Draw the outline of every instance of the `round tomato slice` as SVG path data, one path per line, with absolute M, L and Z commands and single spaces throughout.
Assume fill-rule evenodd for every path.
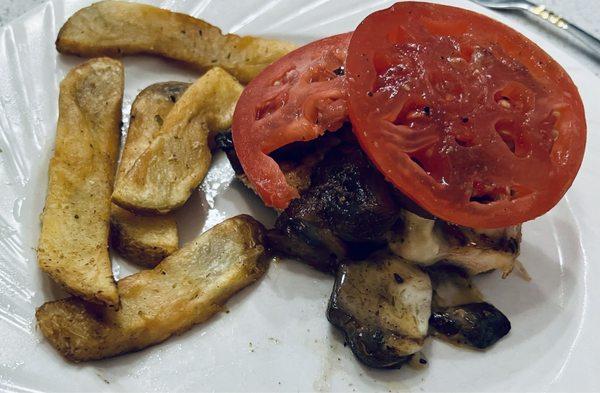
M 371 14 L 358 27 L 351 38 L 346 66 L 349 92 L 349 113 L 358 141 L 379 170 L 400 190 L 433 215 L 457 224 L 479 228 L 493 228 L 518 224 L 541 215 L 554 206 L 569 188 L 580 166 L 585 148 L 586 126 L 582 101 L 575 86 L 565 71 L 539 47 L 522 35 L 508 27 L 483 15 L 453 7 L 417 2 L 400 2 L 388 9 Z
M 297 49 L 269 66 L 247 85 L 238 101 L 233 118 L 232 133 L 236 153 L 247 177 L 266 205 L 284 210 L 293 198 L 298 197 L 298 191 L 288 184 L 279 166 L 268 154 L 292 142 L 313 140 L 328 131 L 336 131 L 347 119 L 347 93 L 344 65 L 351 32 L 319 40 Z

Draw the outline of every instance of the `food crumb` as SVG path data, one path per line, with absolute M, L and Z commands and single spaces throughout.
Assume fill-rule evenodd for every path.
M 95 374 L 106 384 L 110 384 L 110 381 L 105 378 L 105 377 L 98 373 Z

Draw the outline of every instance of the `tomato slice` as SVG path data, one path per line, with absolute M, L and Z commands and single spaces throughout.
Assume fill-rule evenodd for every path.
M 583 104 L 576 88 L 564 69 L 535 44 L 514 30 L 485 16 L 459 8 L 419 2 L 400 2 L 388 9 L 371 14 L 359 25 L 350 42 L 346 67 L 349 90 L 349 111 L 356 135 L 362 147 L 382 173 L 400 190 L 433 215 L 454 223 L 471 227 L 490 228 L 514 225 L 540 216 L 556 204 L 571 185 L 583 159 L 586 131 Z
M 347 91 L 344 73 L 344 64 L 351 32 L 319 40 L 297 49 L 272 64 L 264 70 L 244 89 L 235 110 L 232 127 L 232 133 L 235 149 L 246 176 L 267 206 L 284 209 L 294 197 L 298 197 L 298 191 L 287 183 L 283 173 L 276 162 L 268 154 L 292 142 L 313 140 L 328 131 L 336 131 L 347 118 Z

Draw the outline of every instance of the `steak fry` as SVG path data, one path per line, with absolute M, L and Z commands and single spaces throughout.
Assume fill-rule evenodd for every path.
M 132 262 L 149 267 L 153 267 L 166 257 L 177 250 L 179 241 L 176 220 L 171 216 L 140 216 L 119 207 L 113 204 L 111 212 L 111 245 L 122 255 Z M 188 87 L 189 83 L 175 82 L 166 82 L 152 85 L 140 92 L 136 99 L 132 104 L 130 124 L 125 144 L 116 177 L 116 181 L 124 177 L 135 161 L 151 143 L 155 136 L 159 132 L 164 120 L 175 104 Z
M 130 211 L 154 214 L 164 214 L 183 205 L 190 196 L 192 191 L 205 177 L 211 162 L 211 154 L 208 143 L 209 135 L 212 131 L 224 130 L 230 127 L 235 106 L 243 88 L 231 75 L 219 68 L 213 68 L 187 89 L 166 117 L 160 130 L 152 142 L 138 158 L 125 175 L 118 178 L 112 198 L 114 203 Z
M 42 225 L 38 247 L 38 262 L 40 267 L 69 292 L 93 302 L 116 306 L 119 300 L 116 286 L 113 278 L 108 251 L 110 201 L 119 145 L 124 76 L 122 64 L 118 61 L 106 58 L 91 60 L 71 70 L 60 85 L 59 114 L 54 155 L 50 162 L 48 191 L 42 218 Z
M 267 66 L 293 49 L 293 44 L 276 40 L 222 33 L 220 29 L 206 22 L 187 15 L 173 12 L 148 5 L 117 1 L 102 1 L 80 10 L 71 17 L 60 30 L 56 43 L 57 50 L 62 53 L 83 56 L 96 56 L 100 55 L 115 56 L 134 54 L 151 54 L 183 62 L 199 70 L 204 70 L 219 65 L 244 83 L 248 82 Z
M 180 245 L 176 220 L 171 216 L 144 216 L 138 215 L 113 204 L 111 208 L 110 227 L 110 245 L 121 255 L 129 261 L 143 267 L 153 267 L 166 257 L 176 251 Z
M 120 280 L 118 286 L 121 302 L 119 310 L 91 305 L 77 298 L 70 298 L 46 303 L 37 310 L 36 316 L 41 332 L 60 353 L 73 361 L 83 361 L 104 358 L 141 349 L 165 340 L 174 334 L 182 333 L 198 323 L 205 321 L 221 310 L 225 302 L 238 291 L 254 282 L 264 274 L 268 266 L 263 244 L 264 232 L 262 225 L 249 216 L 241 215 L 225 221 L 206 232 L 167 258 L 152 270 L 146 270 Z

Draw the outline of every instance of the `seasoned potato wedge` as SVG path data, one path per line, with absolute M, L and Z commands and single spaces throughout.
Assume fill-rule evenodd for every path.
M 119 145 L 124 76 L 122 64 L 118 61 L 107 58 L 97 58 L 89 61 L 71 70 L 61 83 L 59 99 L 59 114 L 54 155 L 49 165 L 49 181 L 46 202 L 42 216 L 42 225 L 38 247 L 38 261 L 40 268 L 70 292 L 91 301 L 114 306 L 118 304 L 118 294 L 112 273 L 108 250 L 110 201 Z
M 179 246 L 179 240 L 177 224 L 173 216 L 140 216 L 113 204 L 111 210 L 110 224 L 111 228 L 110 237 L 110 246 L 129 261 L 138 265 L 151 268 L 155 266 L 166 257 L 176 251 Z
M 196 18 L 147 5 L 118 1 L 102 1 L 80 10 L 71 17 L 60 30 L 56 43 L 57 50 L 62 53 L 84 56 L 96 56 L 100 55 L 115 56 L 134 54 L 150 54 L 180 61 L 200 70 L 204 70 L 214 66 L 220 66 L 244 83 L 249 81 L 268 65 L 293 49 L 293 44 L 276 40 L 222 33 L 220 29 Z
M 179 241 L 176 220 L 170 216 L 140 216 L 119 207 L 113 204 L 111 212 L 111 246 L 131 262 L 148 267 L 153 267 L 167 256 L 177 250 Z M 174 82 L 165 82 L 152 85 L 140 92 L 132 104 L 130 124 L 120 163 L 117 172 L 116 181 L 123 177 L 137 159 L 151 143 L 155 135 L 159 132 L 164 120 L 175 104 L 188 87 L 190 83 Z
M 192 190 L 202 181 L 208 170 L 211 160 L 211 154 L 208 144 L 209 133 L 230 128 L 235 105 L 243 88 L 231 75 L 219 68 L 213 68 L 188 88 L 166 117 L 157 136 L 135 162 L 125 175 L 118 177 L 112 198 L 114 203 L 128 210 L 140 213 L 164 214 L 184 204 L 191 194 Z
M 74 361 L 81 361 L 104 358 L 140 349 L 164 341 L 172 335 L 184 332 L 193 325 L 204 321 L 222 309 L 224 303 L 238 291 L 254 282 L 265 273 L 268 263 L 263 245 L 264 227 L 250 216 L 242 215 L 227 220 L 206 232 L 167 258 L 152 270 L 146 270 L 123 279 L 117 282 L 122 306 L 119 310 L 91 305 L 77 298 L 70 298 L 46 303 L 37 310 L 36 317 L 42 333 L 61 354 Z

